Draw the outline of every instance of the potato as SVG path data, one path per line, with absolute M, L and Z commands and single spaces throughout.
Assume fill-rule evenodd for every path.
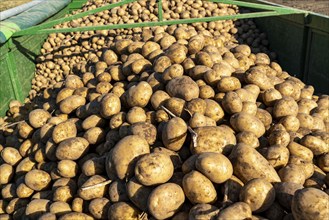
M 254 148 L 260 147 L 259 146 L 260 144 L 258 139 L 256 135 L 254 133 L 246 131 L 242 131 L 244 132 L 241 132 L 236 135 L 237 143 L 242 143 Z
M 225 94 L 222 101 L 222 105 L 224 109 L 227 113 L 232 114 L 237 113 L 242 111 L 243 105 L 242 101 L 237 93 L 233 92 L 229 92 Z
M 109 93 L 102 98 L 100 109 L 101 116 L 105 118 L 109 118 L 114 115 L 120 112 L 121 108 L 121 104 L 120 100 L 118 96 L 112 93 Z
M 150 41 L 146 42 L 142 47 L 142 54 L 145 58 L 146 57 L 152 53 L 150 52 L 152 52 L 158 49 L 161 49 L 160 45 L 154 42 Z
M 306 189 L 301 189 L 296 191 L 293 198 L 291 207 L 294 218 L 299 219 L 326 219 L 327 216 L 329 216 L 329 197 L 326 193 L 314 188 L 304 188 Z
M 185 46 L 176 43 L 176 44 L 171 45 L 166 51 L 165 53 L 167 57 L 171 60 L 172 63 L 176 64 L 180 64 L 186 59 L 187 49 Z
M 77 95 L 71 95 L 60 102 L 59 107 L 60 111 L 65 114 L 69 114 L 76 110 L 77 108 L 86 104 L 86 99 L 84 97 Z
M 148 201 L 148 209 L 152 216 L 153 216 L 158 219 L 165 219 L 171 217 L 175 214 L 185 201 L 185 197 L 183 189 L 178 185 L 173 183 L 166 183 L 157 187 L 153 190 L 149 196 Z
M 183 181 L 183 187 L 186 197 L 193 203 L 210 203 L 214 202 L 217 198 L 217 193 L 214 187 L 214 186 L 208 178 L 199 172 L 197 171 L 191 171 L 184 176 Z
M 125 178 L 133 175 L 135 164 L 140 156 L 144 154 L 150 153 L 149 145 L 145 139 L 137 135 L 130 135 L 120 140 L 115 146 L 112 153 L 108 156 L 110 163 L 105 166 L 112 166 L 116 173 L 119 179 L 125 179 Z
M 329 154 L 328 153 L 321 155 L 318 159 L 318 165 L 321 169 L 322 170 L 325 172 L 329 172 Z
M 184 99 L 185 101 L 189 101 L 195 98 L 198 98 L 199 96 L 199 88 L 197 85 L 190 77 L 186 76 L 180 76 L 182 77 L 177 77 L 171 80 L 167 83 L 166 90 L 168 94 L 172 97 L 175 97 Z
M 152 94 L 152 96 L 150 100 L 153 108 L 156 110 L 160 109 L 161 106 L 165 104 L 166 100 L 168 100 L 170 97 L 165 91 L 160 90 L 156 91 L 156 92 Z
M 47 172 L 40 170 L 30 170 L 25 176 L 25 184 L 30 188 L 36 191 L 40 191 L 46 189 L 49 185 L 51 181 L 51 177 L 50 176 Z
M 224 112 L 220 105 L 216 102 L 213 100 L 209 99 L 205 99 L 206 106 L 205 115 L 205 116 L 209 117 L 215 121 L 217 122 L 223 119 L 224 117 Z
M 216 121 L 215 121 L 212 119 L 199 113 L 194 113 L 189 122 L 189 126 L 192 128 L 202 127 L 207 126 L 216 126 Z
M 247 203 L 250 207 L 251 211 L 255 213 L 259 213 L 264 211 L 268 209 L 273 203 L 275 199 L 275 192 L 274 188 L 270 182 L 263 178 L 256 178 L 247 182 L 242 188 L 240 192 L 240 201 Z
M 211 86 L 207 85 L 202 85 L 204 86 L 200 86 L 200 92 L 199 97 L 203 99 L 210 99 L 214 98 L 215 94 L 215 92 L 213 88 Z
M 94 185 L 99 184 L 106 181 L 107 180 L 103 177 L 99 175 L 95 175 L 91 177 L 86 181 L 85 181 L 81 187 L 78 191 L 78 196 L 85 200 L 91 200 L 97 198 L 102 198 L 105 194 L 107 191 L 107 187 L 106 185 L 98 186 L 92 187 L 94 188 L 83 189 L 83 187 L 93 186 Z
M 235 77 L 228 76 L 224 77 L 223 77 L 218 81 L 217 88 L 219 92 L 227 92 L 236 90 L 240 88 L 241 88 L 241 84 L 239 80 Z
M 114 51 L 110 50 L 107 50 L 102 54 L 104 62 L 109 66 L 117 62 L 118 61 L 118 57 Z
M 197 135 L 197 140 L 196 142 L 197 146 L 194 146 L 194 143 L 191 141 L 190 149 L 193 154 L 196 154 L 204 152 L 214 152 L 226 154 L 230 152 L 231 148 L 236 144 L 236 139 L 232 131 L 232 130 L 225 128 L 227 127 L 219 126 L 216 126 L 212 127 L 201 127 L 194 129 L 194 130 Z
M 127 51 L 131 54 L 132 53 L 141 53 L 143 45 L 144 45 L 144 42 L 134 42 L 130 44 L 127 49 L 129 50 Z
M 97 198 L 93 200 L 90 203 L 88 208 L 90 213 L 91 213 L 94 218 L 99 219 L 106 219 L 108 214 L 107 212 L 110 206 L 110 201 L 106 198 Z
M 155 72 L 160 73 L 164 73 L 165 70 L 172 65 L 171 60 L 168 56 L 161 56 L 155 60 L 153 69 L 154 69 Z
M 82 128 L 85 130 L 87 130 L 93 127 L 101 127 L 105 126 L 106 121 L 99 115 L 92 115 L 88 117 L 83 120 L 82 124 Z
M 130 126 L 130 131 L 132 135 L 138 135 L 143 138 L 147 141 L 149 145 L 151 145 L 155 143 L 157 135 L 157 131 L 155 126 L 149 123 L 145 122 L 137 122 L 139 123 L 135 123 Z
M 56 215 L 52 213 L 47 212 L 43 214 L 37 219 L 40 220 L 56 220 Z
M 88 220 L 93 220 L 94 218 L 89 215 L 83 213 L 75 212 L 71 212 L 69 213 L 64 215 L 59 218 L 59 220 L 81 220 L 79 219 Z
M 32 136 L 34 130 L 33 127 L 31 127 L 28 123 L 24 122 L 20 123 L 18 125 L 18 130 L 20 137 L 24 138 L 25 139 L 26 139 Z
M 224 209 L 220 211 L 217 217 L 217 220 L 232 219 L 248 219 L 252 217 L 252 211 L 250 207 L 247 203 L 243 202 L 237 202 Z
M 78 167 L 77 163 L 71 160 L 62 160 L 58 162 L 57 166 L 57 170 L 59 174 L 63 177 L 72 178 L 76 176 L 78 172 Z
M 192 101 L 187 102 L 187 103 L 186 107 L 188 111 L 192 116 L 194 113 L 198 113 L 205 114 L 206 108 L 206 103 L 203 99 L 197 98 L 195 99 L 190 100 Z
M 139 210 L 132 205 L 128 203 L 124 202 L 119 202 L 110 206 L 110 207 L 108 210 L 108 219 L 111 220 L 123 220 L 125 219 L 138 220 L 140 212 Z
M 18 198 L 29 198 L 34 192 L 34 190 L 33 190 L 26 185 L 25 183 L 21 183 L 17 186 L 16 193 Z
M 146 114 L 143 108 L 139 107 L 133 107 L 127 112 L 126 119 L 129 124 L 132 124 L 140 122 L 145 122 L 146 120 Z
M 16 188 L 17 188 L 16 184 L 9 183 L 7 184 L 3 186 L 2 185 L 1 193 L 2 199 L 6 200 L 10 200 L 16 197 L 17 197 L 16 192 Z
M 300 123 L 297 117 L 293 116 L 287 116 L 283 117 L 280 121 L 280 122 L 285 128 L 288 132 L 290 131 L 294 132 L 298 131 L 298 130 L 300 127 Z
M 137 181 L 136 177 L 134 177 L 130 179 L 126 186 L 127 193 L 129 198 L 137 207 L 143 211 L 147 211 L 148 207 L 148 198 L 153 189 L 152 187 L 142 185 L 142 184 Z
M 100 144 L 105 138 L 105 134 L 104 130 L 98 127 L 94 127 L 92 128 L 91 128 L 84 133 L 83 138 L 85 138 L 89 143 L 89 144 L 93 145 Z
M 241 180 L 245 183 L 252 179 L 257 178 L 265 178 L 269 182 L 279 182 L 281 181 L 278 175 L 275 170 L 265 158 L 253 148 L 247 145 L 239 143 L 233 150 L 229 157 L 230 160 L 233 166 L 234 175 L 235 175 Z M 244 165 L 248 163 L 248 166 Z
M 289 149 L 290 155 L 303 159 L 304 161 L 311 162 L 313 159 L 313 153 L 310 149 L 299 144 L 293 141 L 292 142 L 291 141 L 287 147 Z
M 219 212 L 219 209 L 215 206 L 208 204 L 196 204 L 198 205 L 194 205 L 190 210 L 188 215 L 188 219 L 193 220 L 210 219 L 208 220 L 215 219 Z
M 49 211 L 54 214 L 58 216 L 60 216 L 71 212 L 72 211 L 70 206 L 69 204 L 65 202 L 58 201 L 53 203 L 52 203 L 49 208 Z
M 29 218 L 32 219 L 36 219 L 42 215 L 43 214 L 47 212 L 49 212 L 49 207 L 51 202 L 50 200 L 42 199 L 33 199 L 35 200 L 31 200 L 31 201 L 27 206 L 25 211 L 25 215 Z
M 289 160 L 289 150 L 285 147 L 278 145 L 271 145 L 271 146 L 264 148 L 260 149 L 260 151 L 262 154 L 275 169 L 278 169 L 283 167 L 286 166 Z
M 199 65 L 203 65 L 211 68 L 214 64 L 214 63 L 210 54 L 206 52 L 201 51 L 197 53 L 196 54 L 196 61 Z
M 81 80 L 79 76 L 75 75 L 70 75 L 66 77 L 65 82 L 65 87 L 67 88 L 76 89 L 82 87 L 83 87 L 83 82 Z
M 312 151 L 315 156 L 316 154 L 316 156 L 324 153 L 328 153 L 329 151 L 329 145 L 324 142 L 324 141 L 317 137 L 311 135 L 307 135 L 303 137 L 300 143 L 304 146 L 311 150 Z
M 230 119 L 230 123 L 234 129 L 235 131 L 239 132 L 246 131 L 254 133 L 258 138 L 262 136 L 265 132 L 265 128 L 262 122 L 256 117 L 252 115 L 246 113 L 240 112 L 242 113 L 237 113 L 233 115 Z M 249 123 L 252 122 L 254 123 Z
M 183 117 L 185 112 L 184 107 L 185 109 L 185 103 L 186 103 L 183 99 L 177 98 L 168 98 L 165 103 L 165 107 L 169 109 L 173 114 L 179 117 Z
M 305 174 L 303 171 L 303 167 L 295 164 L 288 164 L 288 165 L 279 170 L 279 172 L 278 172 L 280 177 L 283 182 L 291 182 L 302 185 L 304 184 L 305 180 L 306 179 Z
M 52 137 L 53 141 L 57 144 L 69 138 L 71 138 L 76 137 L 77 133 L 77 129 L 73 121 L 64 121 L 66 122 L 62 122 L 55 126 L 52 133 Z
M 85 139 L 80 137 L 76 137 L 74 138 L 70 138 L 63 141 L 59 144 L 56 150 L 56 155 L 57 159 L 62 160 L 76 160 L 83 156 L 88 150 L 89 144 L 89 142 Z
M 167 124 L 166 124 L 162 133 L 162 140 L 165 147 L 171 150 L 176 151 L 180 150 L 184 143 L 186 138 L 187 132 L 187 126 L 184 120 L 178 117 L 177 117 L 170 119 Z
M 129 201 L 129 199 L 127 193 L 126 186 L 126 182 L 120 181 L 121 180 L 117 180 L 113 182 L 109 185 L 109 197 L 110 201 L 114 203 L 116 202 L 125 201 Z
M 197 35 L 191 38 L 190 39 L 188 45 L 188 51 L 190 54 L 194 54 L 198 52 L 203 49 L 203 48 L 205 45 L 205 39 L 203 35 Z
M 14 171 L 12 166 L 6 163 L 4 163 L 0 165 L 0 171 L 1 175 L 0 180 L 0 185 L 4 185 L 10 182 L 10 181 L 14 175 L 14 174 L 13 170 Z
M 203 78 L 205 74 L 206 73 L 211 70 L 211 68 L 207 66 L 203 65 L 197 65 L 195 66 L 189 70 L 189 75 L 192 79 L 196 80 L 200 80 L 203 79 Z
M 261 90 L 267 90 L 273 88 L 273 84 L 271 78 L 269 78 L 266 74 L 265 70 L 263 66 L 255 66 L 253 67 L 252 67 L 246 72 L 245 77 L 246 82 L 250 84 L 254 84 L 258 86 Z
M 26 206 L 29 202 L 29 200 L 25 199 L 15 198 L 11 200 L 10 201 L 6 207 L 6 213 L 9 214 L 13 214 L 15 210 L 19 210 L 18 209 Z
M 273 108 L 273 115 L 275 118 L 279 118 L 287 116 L 296 116 L 298 112 L 298 106 L 296 102 L 293 98 L 289 97 L 284 97 L 281 99 L 276 101 Z
M 172 176 L 174 171 L 174 167 L 172 162 L 169 156 L 165 154 L 159 153 L 151 153 L 143 156 L 137 161 L 135 168 L 135 175 L 138 181 L 143 184 L 143 185 L 148 186 L 159 184 L 167 182 Z
M 195 163 L 195 167 L 204 175 L 210 180 L 213 182 L 218 184 L 223 183 L 229 179 L 232 176 L 233 172 L 233 168 L 231 162 L 223 155 L 219 153 L 211 152 L 204 152 L 206 153 L 201 153 L 197 158 Z
M 291 205 L 292 203 L 293 197 L 296 191 L 303 188 L 303 186 L 302 185 L 290 182 L 283 182 L 279 183 L 275 183 L 274 186 L 276 194 L 276 199 L 279 203 L 281 205 L 286 209 L 289 210 L 291 209 Z
M 135 107 L 133 106 L 141 107 L 145 107 L 148 103 L 152 95 L 152 87 L 146 82 L 141 82 L 136 85 L 129 88 L 127 95 L 127 102 L 130 107 Z
M 162 75 L 162 78 L 165 82 L 170 80 L 174 78 L 183 76 L 184 72 L 184 69 L 182 65 L 178 64 L 174 64 L 165 69 Z
M 29 123 L 33 128 L 38 128 L 42 127 L 46 123 L 49 118 L 51 118 L 51 114 L 48 112 L 42 109 L 36 109 L 30 112 L 28 117 Z

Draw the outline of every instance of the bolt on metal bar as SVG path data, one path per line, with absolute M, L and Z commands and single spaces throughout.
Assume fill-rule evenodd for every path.
M 97 30 L 101 30 L 122 29 L 127 29 L 141 27 L 147 27 L 160 26 L 169 25 L 184 24 L 204 22 L 218 21 L 220 20 L 241 19 L 259 17 L 265 17 L 281 15 L 286 14 L 292 14 L 290 13 L 280 13 L 273 11 L 266 12 L 260 12 L 248 13 L 233 15 L 222 16 L 210 17 L 198 18 L 186 19 L 170 20 L 155 22 L 146 22 L 126 24 L 106 25 L 96 26 L 92 26 L 73 28 L 50 29 L 38 30 L 34 32 L 28 34 L 43 34 L 58 33 L 77 32 Z M 27 35 L 24 33 L 20 35 Z

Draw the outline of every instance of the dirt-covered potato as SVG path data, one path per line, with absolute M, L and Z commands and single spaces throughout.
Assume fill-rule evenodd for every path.
M 324 142 L 321 138 L 316 137 L 312 135 L 307 135 L 303 137 L 300 143 L 304 146 L 311 150 L 312 151 L 314 155 L 319 155 L 324 153 L 328 153 L 329 151 L 329 145 Z
M 139 182 L 146 186 L 155 185 L 167 182 L 172 176 L 174 171 L 174 167 L 172 162 L 169 156 L 165 154 L 161 153 L 151 153 L 143 156 L 137 161 L 135 168 L 135 176 Z
M 193 203 L 210 203 L 214 202 L 217 198 L 217 193 L 214 186 L 210 180 L 200 172 L 194 170 L 184 175 L 183 181 L 183 187 L 186 197 Z
M 11 179 L 14 175 L 14 171 L 12 166 L 6 163 L 0 165 L 0 171 L 1 175 L 0 180 L 0 185 L 4 185 L 10 182 Z
M 303 188 L 303 186 L 302 185 L 290 182 L 282 182 L 278 183 L 274 183 L 274 186 L 276 194 L 276 201 L 278 201 L 280 205 L 289 210 L 291 209 L 292 200 L 294 195 L 296 191 Z
M 155 126 L 149 123 L 145 122 L 137 122 L 139 123 L 135 123 L 130 126 L 130 133 L 133 135 L 138 135 L 143 138 L 147 141 L 149 145 L 151 145 L 155 143 L 157 135 L 157 131 Z
M 120 112 L 121 108 L 121 104 L 120 100 L 118 96 L 112 93 L 109 93 L 103 97 L 101 102 L 100 111 L 101 115 L 105 118 L 109 118 L 114 115 Z
M 51 114 L 48 112 L 42 109 L 35 109 L 29 113 L 29 124 L 34 128 L 38 128 L 42 127 L 46 123 L 49 118 L 51 118 Z
M 141 82 L 136 85 L 129 88 L 127 95 L 127 102 L 129 106 L 134 107 L 134 106 L 141 107 L 145 107 L 148 103 L 152 95 L 152 87 L 146 82 Z
M 148 205 L 148 198 L 153 189 L 153 187 L 143 185 L 137 181 L 136 177 L 134 177 L 130 179 L 126 186 L 127 194 L 130 200 L 140 209 L 144 211 L 147 211 Z
M 195 164 L 196 169 L 198 170 L 210 180 L 215 183 L 219 184 L 224 182 L 228 180 L 232 176 L 233 172 L 233 168 L 231 163 L 228 159 L 228 158 L 223 155 L 219 153 L 211 152 L 204 152 L 206 153 L 201 153 L 197 158 Z
M 58 219 L 63 220 L 70 220 L 77 219 L 81 220 L 79 219 L 89 220 L 93 220 L 94 218 L 87 214 L 78 212 L 71 212 L 66 214 L 65 214 Z
M 169 99 L 170 97 L 165 91 L 159 90 L 154 93 L 153 93 L 150 102 L 151 100 L 152 107 L 156 110 L 157 110 L 161 107 L 160 106 L 164 105 L 165 101 Z
M 112 167 L 115 171 L 118 178 L 123 180 L 127 177 L 134 175 L 134 168 L 137 161 L 139 157 L 145 154 L 150 153 L 150 149 L 147 141 L 143 138 L 137 135 L 130 135 L 120 140 L 115 146 L 112 151 L 108 156 L 108 158 L 106 166 Z
M 219 212 L 219 209 L 215 206 L 208 204 L 197 204 L 192 207 L 189 212 L 188 217 L 187 219 L 194 220 L 208 219 L 210 220 L 215 219 Z
M 256 178 L 247 182 L 242 188 L 240 192 L 240 201 L 247 203 L 250 207 L 251 211 L 255 213 L 259 213 L 264 211 L 268 209 L 273 203 L 275 199 L 275 191 L 273 185 L 265 179 L 263 178 Z
M 152 216 L 153 216 L 158 219 L 165 219 L 171 217 L 177 212 L 184 202 L 185 201 L 185 197 L 183 189 L 178 185 L 173 183 L 166 183 L 157 187 L 153 190 L 149 196 L 148 201 L 148 209 Z
M 314 188 L 307 188 L 303 189 L 297 190 L 293 197 L 292 201 L 292 205 L 291 207 L 294 218 L 299 219 L 326 219 L 329 214 L 329 195 L 324 192 L 318 189 Z
M 258 139 L 256 135 L 253 133 L 248 131 L 245 131 L 241 132 L 236 135 L 237 141 L 237 143 L 243 143 L 251 147 L 255 148 L 259 147 L 260 144 Z
M 298 105 L 294 99 L 288 96 L 287 97 L 283 97 L 283 98 L 276 101 L 273 108 L 273 115 L 275 118 L 279 118 L 287 116 L 296 116 L 298 113 Z
M 133 107 L 127 112 L 126 117 L 126 121 L 130 124 L 132 124 L 140 122 L 145 122 L 146 120 L 146 114 L 144 109 L 140 107 L 135 107 L 137 106 Z
M 240 112 L 242 113 L 237 113 L 233 115 L 230 119 L 230 123 L 234 129 L 238 132 L 241 132 L 246 131 L 254 133 L 258 138 L 262 136 L 265 132 L 265 127 L 263 123 L 256 117 L 247 113 L 244 113 Z
M 195 98 L 199 98 L 199 88 L 197 85 L 190 77 L 186 76 L 181 76 L 170 80 L 167 84 L 166 89 L 167 93 L 172 97 L 175 97 L 184 99 L 185 101 L 189 101 Z
M 22 158 L 22 157 L 17 149 L 13 147 L 5 147 L 1 152 L 1 159 L 6 163 L 10 165 L 14 166 L 18 164 Z
M 190 147 L 191 153 L 196 154 L 204 152 L 214 152 L 226 154 L 230 152 L 232 147 L 236 144 L 236 139 L 232 130 L 227 128 L 228 127 L 220 126 L 216 126 L 212 127 L 201 127 L 194 129 L 194 131 L 197 135 L 196 145 L 195 147 L 193 141 L 191 141 Z
M 77 129 L 73 121 L 67 121 L 60 123 L 54 127 L 52 134 L 52 137 L 53 141 L 57 144 L 66 139 L 76 137 L 77 131 Z
M 61 112 L 65 114 L 69 114 L 76 110 L 77 108 L 86 104 L 86 100 L 83 96 L 75 95 L 71 95 L 60 102 L 59 107 Z
M 216 219 L 218 220 L 235 219 L 247 219 L 252 218 L 252 212 L 251 208 L 249 204 L 245 202 L 237 202 L 220 211 Z
M 281 182 L 280 178 L 275 170 L 265 158 L 258 152 L 253 148 L 245 144 L 239 143 L 233 150 L 229 157 L 230 160 L 233 166 L 234 175 L 235 175 L 241 180 L 245 183 L 255 178 L 265 178 L 269 182 Z
M 50 200 L 42 199 L 33 199 L 35 200 L 31 200 L 31 202 L 26 206 L 25 215 L 29 218 L 33 219 L 37 219 L 39 217 L 43 214 L 47 212 L 49 212 L 50 205 L 51 201 Z
M 86 153 L 87 153 L 88 149 L 89 143 L 86 139 L 79 137 L 73 137 L 75 138 L 70 138 L 63 141 L 59 144 L 56 150 L 56 155 L 57 159 L 62 160 L 66 160 L 64 159 L 71 160 L 76 160 L 78 159 Z
M 97 199 L 93 199 L 89 204 L 89 208 L 88 206 L 89 211 L 94 218 L 99 219 L 106 219 L 108 215 L 108 213 L 107 212 L 110 206 L 110 201 L 106 198 L 95 198 Z
M 243 103 L 241 99 L 237 93 L 232 91 L 231 91 L 227 93 L 223 96 L 222 105 L 224 109 L 227 113 L 232 114 L 236 113 L 241 112 L 243 107 Z
M 165 126 L 162 132 L 162 140 L 165 147 L 171 150 L 176 151 L 180 150 L 184 143 L 186 139 L 187 133 L 187 126 L 185 122 L 182 118 L 176 117 L 171 119 L 170 119 L 166 125 Z
M 97 175 L 95 175 L 91 177 L 84 182 L 78 192 L 79 197 L 85 200 L 91 200 L 96 198 L 100 198 L 104 197 L 105 193 L 107 193 L 107 186 L 105 185 L 92 187 L 88 187 L 94 185 L 99 184 L 106 181 L 106 180 L 103 176 Z
M 140 215 L 140 211 L 131 204 L 129 203 L 123 202 L 119 202 L 110 206 L 110 207 L 108 210 L 108 219 L 111 220 L 119 220 L 128 219 L 137 220 L 139 215 Z
M 35 170 L 37 169 L 29 171 L 25 176 L 25 178 L 24 180 L 26 185 L 30 188 L 36 191 L 40 191 L 46 189 L 49 185 L 51 181 L 51 179 L 50 175 L 46 172 L 41 170 Z
M 63 215 L 72 211 L 71 208 L 69 204 L 65 202 L 58 201 L 53 203 L 50 206 L 49 211 L 54 214 L 58 216 L 59 216 Z
M 71 160 L 62 160 L 58 162 L 57 167 L 58 174 L 62 176 L 63 177 L 72 178 L 76 176 L 78 172 L 78 168 L 79 170 L 77 163 Z

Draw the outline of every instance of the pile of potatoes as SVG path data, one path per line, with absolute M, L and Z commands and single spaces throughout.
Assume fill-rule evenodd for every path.
M 150 34 L 154 35 L 163 31 L 157 27 L 153 28 L 146 27 L 130 29 L 110 30 L 50 34 L 43 46 L 41 50 L 41 55 L 37 60 L 35 76 L 32 82 L 32 88 L 26 101 L 34 100 L 45 89 L 53 86 L 64 79 L 70 74 L 74 74 L 86 65 L 91 60 L 97 59 L 100 55 L 102 50 L 112 46 L 115 41 L 123 39 L 131 39 L 135 41 L 147 41 Z M 158 3 L 154 0 L 150 1 L 142 0 L 91 15 L 55 26 L 55 28 L 81 27 L 95 25 L 103 25 L 129 23 L 157 21 L 157 11 Z M 194 27 L 196 31 L 202 31 L 207 30 L 213 35 L 221 38 L 224 44 L 231 44 L 231 42 L 238 42 L 250 45 L 253 52 L 263 52 L 269 54 L 271 58 L 275 58 L 271 52 L 267 49 L 267 40 L 265 35 L 257 29 L 252 20 L 248 19 L 235 22 L 231 20 L 211 22 L 207 23 L 193 23 L 188 26 Z M 198 0 L 175 0 L 173 1 L 163 1 L 163 19 L 165 20 L 228 15 L 233 15 L 239 13 L 237 6 Z M 95 0 L 87 2 L 83 8 L 73 13 L 74 14 L 94 9 L 118 1 L 112 0 L 103 1 Z M 164 31 L 170 34 L 173 27 L 164 26 Z M 178 25 L 180 26 L 187 27 L 187 25 Z
M 169 26 L 142 30 L 141 38 L 127 37 L 112 39 L 112 43 L 101 45 L 96 52 L 87 52 L 88 56 L 53 83 L 40 91 L 40 107 L 15 101 L 10 104 L 9 117 L 0 120 L 0 220 L 37 219 L 43 220 L 62 219 L 109 219 L 113 220 L 130 219 L 218 220 L 223 219 L 328 219 L 329 212 L 329 95 L 316 95 L 313 87 L 288 74 L 261 49 L 256 51 L 246 44 L 225 41 L 225 37 L 205 29 L 199 29 L 194 26 Z M 65 63 L 56 58 L 48 57 L 47 65 L 54 66 L 48 73 L 56 75 Z M 257 33 L 240 39 L 246 40 L 257 37 Z M 242 29 L 253 23 L 240 22 Z M 11 124 L 15 117 L 22 120 Z M 69 44 L 75 40 L 67 38 Z M 90 51 L 86 43 L 84 50 Z

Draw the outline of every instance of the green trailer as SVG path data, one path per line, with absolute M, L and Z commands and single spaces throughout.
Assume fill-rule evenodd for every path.
M 0 46 L 0 116 L 3 116 L 7 110 L 9 102 L 14 99 L 22 101 L 24 100 L 31 88 L 31 81 L 34 76 L 35 66 L 35 59 L 38 55 L 42 45 L 49 33 L 94 30 L 166 25 L 182 23 L 205 22 L 228 19 L 235 19 L 254 18 L 257 25 L 263 32 L 267 33 L 270 44 L 270 49 L 278 54 L 278 60 L 282 67 L 291 74 L 295 75 L 307 83 L 313 85 L 316 89 L 316 93 L 329 93 L 329 17 L 277 5 L 265 1 L 255 0 L 242 1 L 220 0 L 208 0 L 212 1 L 238 5 L 241 7 L 246 7 L 250 9 L 250 13 L 236 15 L 204 18 L 163 21 L 161 12 L 162 6 L 162 0 L 158 0 L 159 5 L 158 22 L 152 22 L 133 24 L 112 25 L 91 27 L 62 29 L 51 29 L 53 25 L 57 24 L 113 7 L 135 1 L 133 0 L 126 0 L 72 16 L 63 17 L 72 11 L 80 8 L 88 0 L 72 0 L 70 4 L 41 24 L 27 29 L 16 32 L 9 40 Z

